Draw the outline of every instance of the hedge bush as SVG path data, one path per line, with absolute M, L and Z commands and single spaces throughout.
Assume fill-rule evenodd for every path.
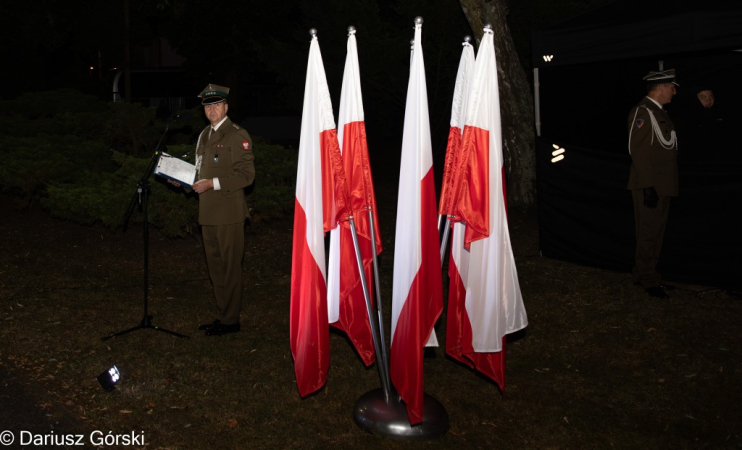
M 193 111 L 192 120 L 168 125 L 156 117 L 155 109 L 134 104 L 105 103 L 75 91 L 65 90 L 24 94 L 16 100 L 0 101 L 0 149 L 3 155 L 3 163 L 0 167 L 0 190 L 18 196 L 22 205 L 39 204 L 53 216 L 85 224 L 102 224 L 108 227 L 116 227 L 121 225 L 143 178 L 150 184 L 149 219 L 152 225 L 163 230 L 167 236 L 176 237 L 193 230 L 198 208 L 197 194 L 173 187 L 154 175 L 145 173 L 160 139 L 172 145 L 163 145 L 160 150 L 192 161 L 197 134 L 207 124 L 201 111 Z M 253 135 L 256 171 L 255 184 L 247 198 L 253 222 L 261 222 L 288 216 L 293 212 L 297 156 L 296 150 L 268 143 Z M 141 213 L 134 212 L 127 220 L 141 223 Z

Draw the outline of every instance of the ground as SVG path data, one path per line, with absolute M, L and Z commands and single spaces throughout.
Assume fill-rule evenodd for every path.
M 341 448 L 500 448 L 504 449 L 645 448 L 742 448 L 742 423 L 738 416 L 742 378 L 742 305 L 736 292 L 678 283 L 669 300 L 652 298 L 631 283 L 630 274 L 600 270 L 539 256 L 536 212 L 510 209 L 510 229 L 529 326 L 509 340 L 504 394 L 493 382 L 446 357 L 442 348 L 428 352 L 425 361 L 425 391 L 447 407 L 451 428 L 444 437 L 428 443 L 401 443 L 364 433 L 350 419 L 354 403 L 364 393 L 380 387 L 376 367 L 365 368 L 342 333 L 331 332 L 331 366 L 326 387 L 303 400 L 297 393 L 288 339 L 292 223 L 288 220 L 248 226 L 242 333 L 221 337 L 206 337 L 195 328 L 213 319 L 213 302 L 201 244 L 196 235 L 168 241 L 152 227 L 149 244 L 148 312 L 156 326 L 190 336 L 186 339 L 145 328 L 102 342 L 101 337 L 139 325 L 144 315 L 144 249 L 140 218 L 136 214 L 127 231 L 114 231 L 56 220 L 36 208 L 17 210 L 13 197 L 0 196 L 0 207 L 6 214 L 0 225 L 0 387 L 0 432 L 29 430 L 37 434 L 107 434 L 143 433 L 148 449 Z M 396 191 L 381 185 L 377 190 L 384 251 L 381 257 L 381 287 L 387 314 L 390 308 Z M 122 371 L 122 382 L 111 394 L 103 391 L 94 378 L 113 363 Z M 437 327 L 438 338 L 445 342 L 445 311 Z

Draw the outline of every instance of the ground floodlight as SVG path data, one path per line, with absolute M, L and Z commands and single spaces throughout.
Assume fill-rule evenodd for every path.
M 101 386 L 106 392 L 110 392 L 117 385 L 120 380 L 120 373 L 117 367 L 115 365 L 110 368 L 106 370 L 97 377 L 97 379 Z

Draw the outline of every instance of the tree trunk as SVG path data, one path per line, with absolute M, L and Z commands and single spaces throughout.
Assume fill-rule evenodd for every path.
M 479 44 L 483 35 L 484 24 L 492 24 L 496 52 L 501 110 L 504 161 L 508 180 L 507 192 L 509 205 L 526 207 L 535 203 L 535 144 L 533 98 L 527 78 L 518 58 L 506 19 L 509 11 L 507 0 L 458 0 Z

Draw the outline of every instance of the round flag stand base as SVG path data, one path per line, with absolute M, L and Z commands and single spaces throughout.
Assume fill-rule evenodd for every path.
M 406 407 L 400 400 L 398 395 L 394 392 L 387 401 L 382 389 L 376 389 L 365 394 L 358 399 L 354 407 L 353 418 L 359 427 L 371 433 L 398 440 L 429 440 L 445 435 L 449 427 L 449 419 L 446 411 L 442 404 L 432 397 L 424 394 L 424 403 L 423 420 L 419 425 L 411 426 L 409 420 Z

